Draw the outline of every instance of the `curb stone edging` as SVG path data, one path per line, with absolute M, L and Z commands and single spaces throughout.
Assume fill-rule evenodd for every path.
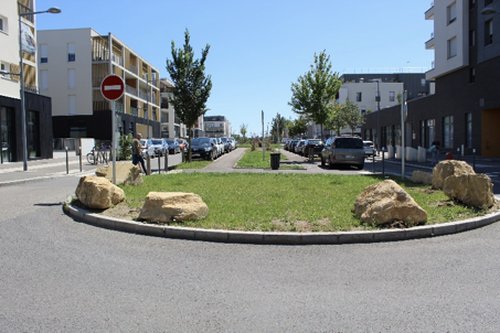
M 92 213 L 85 209 L 73 206 L 69 198 L 63 205 L 63 212 L 75 220 L 98 227 L 125 232 L 150 236 L 191 240 L 232 243 L 270 244 L 291 245 L 337 244 L 367 243 L 378 242 L 398 241 L 448 235 L 479 228 L 500 221 L 500 211 L 465 220 L 434 225 L 420 226 L 404 229 L 394 229 L 370 231 L 322 232 L 297 233 L 293 232 L 259 232 L 205 229 L 146 224 L 138 222 L 110 217 L 100 214 Z

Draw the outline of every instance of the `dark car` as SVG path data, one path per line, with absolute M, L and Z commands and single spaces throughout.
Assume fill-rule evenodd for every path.
M 217 156 L 217 144 L 214 138 L 201 137 L 191 139 L 191 150 L 193 158 L 198 157 L 209 160 L 214 160 Z
M 333 137 L 328 139 L 325 143 L 324 148 L 321 153 L 321 165 L 324 166 L 328 164 L 330 168 L 340 165 L 356 166 L 359 170 L 364 168 L 365 153 L 362 139 L 357 137 L 340 136 L 342 137 Z
M 224 150 L 227 154 L 227 152 L 231 152 L 232 150 L 233 149 L 230 141 L 229 138 L 225 137 L 222 137 L 221 140 L 224 145 Z
M 323 141 L 320 139 L 307 139 L 305 145 L 303 148 L 303 155 L 307 157 L 311 156 L 314 157 L 315 155 L 320 156 L 322 150 L 323 150 L 324 146 Z
M 175 139 L 166 139 L 166 141 L 168 144 L 168 150 L 169 154 L 173 154 L 180 153 L 181 149 L 179 144 L 177 140 Z

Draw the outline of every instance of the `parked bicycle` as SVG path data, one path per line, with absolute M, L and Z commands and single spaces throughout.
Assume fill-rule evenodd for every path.
M 90 164 L 96 165 L 100 163 L 104 164 L 108 164 L 108 158 L 110 153 L 110 149 L 107 147 L 102 146 L 100 147 L 94 146 L 91 152 L 90 152 L 86 155 L 87 161 Z

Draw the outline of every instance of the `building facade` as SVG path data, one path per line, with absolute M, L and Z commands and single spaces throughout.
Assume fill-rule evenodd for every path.
M 36 12 L 34 0 L 3 0 L 0 9 L 0 143 L 1 149 L 0 162 L 23 161 L 23 141 L 21 95 L 21 84 L 24 85 L 25 94 L 24 94 L 26 121 L 27 159 L 53 158 L 52 140 L 51 99 L 40 94 L 38 89 L 37 56 L 36 41 L 37 35 L 35 27 L 36 21 L 36 15 L 27 14 Z M 23 67 L 23 83 L 20 79 L 20 63 Z M 21 35 L 22 50 L 20 53 L 19 39 Z M 21 32 L 19 28 L 19 19 L 21 23 Z
M 170 80 L 164 79 L 160 79 L 161 105 L 161 136 L 165 138 L 183 138 L 187 137 L 187 132 L 186 127 L 180 120 L 176 115 L 175 110 L 171 101 L 173 97 L 173 91 L 174 85 Z
M 204 119 L 205 132 L 206 136 L 211 137 L 229 137 L 232 135 L 230 122 L 227 120 L 225 116 L 217 115 L 215 116 L 205 116 Z
M 102 35 L 89 28 L 82 29 L 42 30 L 38 33 L 40 92 L 52 98 L 54 138 L 93 138 L 109 142 L 112 138 L 112 107 L 114 103 L 117 129 L 121 134 L 135 134 L 139 132 L 145 137 L 160 137 L 160 90 L 159 71 L 112 34 Z M 113 103 L 104 98 L 100 91 L 100 84 L 105 77 L 112 74 L 120 76 L 126 85 L 124 95 Z
M 500 98 L 498 80 L 500 76 L 500 2 L 492 0 L 443 0 L 434 2 L 430 9 L 426 11 L 425 17 L 434 21 L 434 32 L 425 44 L 426 48 L 434 51 L 434 67 L 426 73 L 426 77 L 435 81 L 435 94 L 425 97 L 418 98 L 408 102 L 405 124 L 405 142 L 412 147 L 429 147 L 433 141 L 439 141 L 443 151 L 470 154 L 474 153 L 489 157 L 500 156 Z M 374 114 L 367 115 L 364 129 L 365 133 L 377 129 L 381 131 L 382 146 L 397 145 L 402 139 L 400 106 L 381 110 L 379 122 Z

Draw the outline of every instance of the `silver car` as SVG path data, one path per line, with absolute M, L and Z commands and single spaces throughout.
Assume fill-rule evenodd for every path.
M 341 137 L 333 137 L 328 139 L 325 144 L 324 148 L 321 153 L 321 165 L 324 166 L 328 164 L 330 168 L 340 165 L 355 166 L 359 169 L 364 169 L 365 152 L 362 139 L 357 137 L 339 136 Z

